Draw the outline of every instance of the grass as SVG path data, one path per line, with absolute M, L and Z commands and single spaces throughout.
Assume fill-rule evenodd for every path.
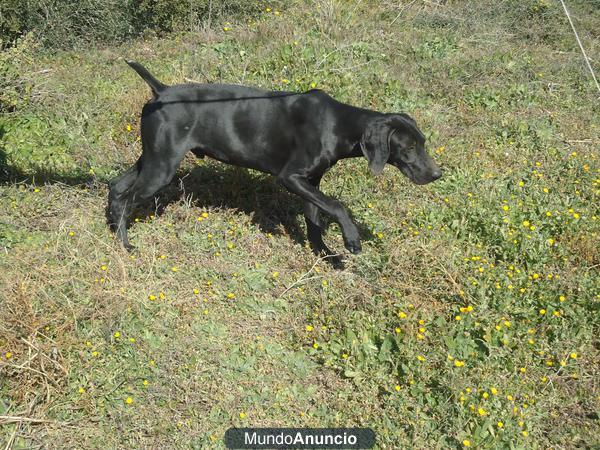
M 299 2 L 280 12 L 272 9 L 250 23 L 231 20 L 200 33 L 135 41 L 117 47 L 47 53 L 28 40 L 3 57 L 3 102 L 13 109 L 0 117 L 0 158 L 5 164 L 0 192 L 0 303 L 0 434 L 8 447 L 109 448 L 133 447 L 222 448 L 223 431 L 232 426 L 369 426 L 377 432 L 377 448 L 591 448 L 599 444 L 598 329 L 599 109 L 595 90 L 558 3 L 544 1 L 466 2 L 353 3 L 332 1 Z M 130 256 L 119 247 L 105 224 L 106 182 L 138 158 L 139 110 L 150 94 L 146 86 L 123 62 L 124 57 L 141 61 L 164 82 L 231 82 L 291 91 L 320 87 L 341 101 L 378 110 L 410 112 L 428 136 L 430 152 L 446 170 L 442 180 L 419 188 L 390 167 L 378 179 L 370 176 L 364 160 L 342 162 L 325 177 L 322 190 L 341 199 L 353 213 L 363 233 L 364 254 L 348 257 L 344 271 L 315 260 L 306 245 L 300 202 L 265 175 L 189 157 L 159 203 L 139 212 L 129 235 L 140 251 Z M 592 3 L 572 2 L 571 9 L 592 61 L 597 60 L 600 16 Z M 326 238 L 332 249 L 344 249 L 338 225 L 330 224 Z

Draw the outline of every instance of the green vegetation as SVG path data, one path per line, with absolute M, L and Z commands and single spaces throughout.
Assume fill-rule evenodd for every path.
M 128 41 L 118 46 L 47 52 L 34 36 L 25 37 L 0 56 L 0 440 L 16 448 L 39 446 L 54 448 L 223 448 L 222 433 L 231 426 L 371 426 L 377 433 L 377 448 L 590 448 L 599 444 L 599 212 L 600 174 L 598 164 L 600 121 L 597 94 L 559 4 L 547 0 L 459 2 L 355 2 L 320 0 L 280 6 L 265 3 L 255 17 L 222 16 L 202 31 Z M 343 271 L 316 260 L 306 246 L 300 202 L 265 175 L 190 157 L 161 198 L 162 209 L 149 204 L 129 231 L 138 253 L 123 252 L 105 225 L 106 183 L 139 156 L 139 113 L 150 91 L 122 58 L 139 60 L 165 82 L 224 82 L 298 91 L 317 86 L 343 102 L 384 111 L 409 111 L 429 138 L 430 152 L 445 169 L 444 178 L 428 186 L 415 186 L 390 166 L 377 178 L 370 177 L 365 160 L 343 161 L 324 178 L 323 190 L 343 200 L 363 229 L 363 254 L 349 257 Z M 599 59 L 600 16 L 595 2 L 571 2 L 570 7 L 593 62 Z M 326 239 L 332 248 L 344 249 L 338 225 L 330 224 Z
M 32 32 L 45 47 L 52 49 L 79 47 L 84 48 L 101 43 L 120 42 L 143 33 L 156 34 L 163 34 L 167 32 L 194 31 L 211 26 L 214 20 L 220 20 L 226 17 L 253 17 L 260 13 L 266 3 L 262 0 L 74 0 L 4 0 L 0 5 L 0 47 L 9 46 L 15 39 Z M 272 6 L 285 4 L 283 0 L 273 0 L 268 3 Z

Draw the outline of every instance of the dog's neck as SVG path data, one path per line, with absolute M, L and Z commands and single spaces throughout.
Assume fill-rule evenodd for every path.
M 369 123 L 375 118 L 382 116 L 382 113 L 366 109 L 355 107 L 350 105 L 340 104 L 341 119 L 339 126 L 340 135 L 343 139 L 345 151 L 341 154 L 339 159 L 344 159 L 358 157 L 362 157 L 363 153 L 361 147 L 361 139 Z

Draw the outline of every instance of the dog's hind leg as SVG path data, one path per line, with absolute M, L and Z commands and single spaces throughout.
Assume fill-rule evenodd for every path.
M 132 166 L 122 174 L 109 181 L 109 189 L 107 213 L 108 222 L 110 227 L 115 230 L 118 237 L 126 248 L 130 248 L 127 238 L 126 227 L 126 217 L 124 217 L 124 206 L 122 202 L 122 197 L 135 182 L 138 176 L 141 166 L 141 157 L 136 164 Z
M 129 250 L 133 248 L 129 243 L 127 235 L 127 222 L 135 208 L 151 198 L 171 181 L 183 157 L 185 152 L 164 151 L 155 153 L 151 159 L 148 151 L 143 155 L 139 164 L 140 170 L 133 179 L 133 174 L 116 181 L 115 186 L 116 192 L 110 206 L 110 214 L 116 224 L 116 236 L 123 244 L 125 248 Z M 129 180 L 134 180 L 122 191 L 117 190 L 124 187 Z M 162 155 L 157 159 L 154 155 Z

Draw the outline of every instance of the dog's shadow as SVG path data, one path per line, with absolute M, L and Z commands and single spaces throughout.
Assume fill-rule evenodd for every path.
M 251 222 L 263 232 L 275 235 L 286 235 L 302 246 L 306 241 L 302 200 L 279 185 L 272 176 L 229 165 L 208 163 L 203 161 L 191 170 L 178 172 L 169 185 L 156 194 L 154 202 L 150 201 L 138 209 L 132 217 L 143 220 L 152 215 L 161 216 L 170 204 L 183 200 L 198 208 L 220 208 L 236 210 L 251 216 Z M 362 237 L 368 241 L 374 238 L 370 230 L 358 223 L 359 230 Z M 334 221 L 327 214 L 320 215 L 324 233 Z
M 277 235 L 286 234 L 299 243 L 303 243 L 304 235 L 297 218 L 298 212 L 302 210 L 302 203 L 300 199 L 280 188 L 272 177 L 256 173 L 241 168 L 219 164 L 202 164 L 189 171 L 180 171 L 174 178 L 171 183 L 157 194 L 154 204 L 146 205 L 143 212 L 161 216 L 170 204 L 182 200 L 188 202 L 195 207 L 205 209 L 220 208 L 238 211 L 251 216 L 251 222 L 263 232 Z

